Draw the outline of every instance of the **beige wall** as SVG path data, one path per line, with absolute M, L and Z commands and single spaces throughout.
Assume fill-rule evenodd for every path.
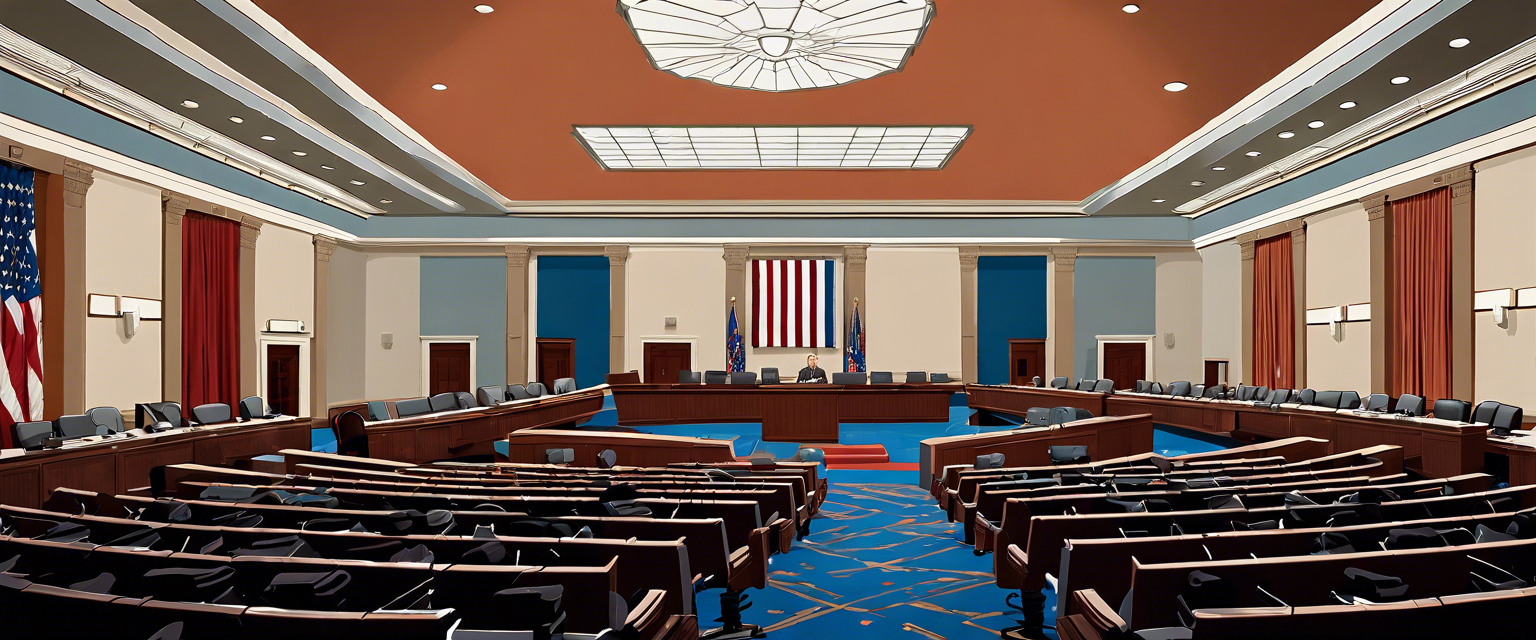
M 1306 308 L 1312 309 L 1370 302 L 1369 223 L 1363 205 L 1353 203 L 1308 218 L 1306 236 Z M 1328 325 L 1307 326 L 1307 386 L 1319 390 L 1354 390 L 1363 394 L 1371 392 L 1371 328 L 1369 322 L 1351 322 L 1343 326 L 1338 337 L 1331 335 Z
M 258 335 L 266 329 L 267 321 L 271 319 L 300 320 L 304 322 L 307 330 L 313 327 L 314 315 L 314 249 L 312 235 L 267 223 L 262 229 L 256 248 L 256 298 L 255 319 Z
M 1202 289 L 1199 285 L 1203 272 L 1200 254 L 1194 251 L 1157 254 L 1156 259 L 1156 337 L 1154 347 L 1154 380 L 1163 381 L 1187 380 L 1198 381 L 1203 380 Z M 1167 346 L 1166 339 L 1169 334 L 1174 335 L 1174 347 Z
M 1203 359 L 1229 360 L 1228 382 L 1234 384 L 1242 381 L 1244 368 L 1240 330 L 1241 318 L 1241 254 L 1238 244 L 1229 241 L 1199 249 L 1202 265 L 1201 326 Z
M 868 345 L 868 370 L 945 372 L 958 377 L 961 367 L 960 340 L 960 270 L 958 248 L 872 248 L 868 250 L 866 285 L 868 300 L 863 301 Z
M 1476 164 L 1474 195 L 1474 291 L 1536 287 L 1536 252 L 1532 248 L 1536 235 L 1536 148 L 1528 148 Z M 1475 401 L 1494 400 L 1525 407 L 1536 406 L 1536 334 L 1536 309 L 1511 310 L 1507 328 L 1497 327 L 1491 312 L 1477 312 L 1474 318 L 1474 365 Z
M 625 369 L 644 370 L 643 341 L 670 341 L 691 343 L 695 370 L 720 370 L 725 368 L 725 318 L 721 311 L 726 294 L 726 264 L 719 246 L 707 247 L 633 247 L 627 264 Z M 758 358 L 748 358 L 749 371 L 773 364 L 761 364 Z M 664 322 L 667 316 L 677 317 L 677 327 L 667 328 Z M 745 314 L 748 306 L 743 301 L 738 301 L 738 315 Z
M 370 399 L 366 394 L 366 344 L 367 331 L 366 286 L 367 258 L 364 253 L 338 246 L 330 260 L 327 295 L 328 323 L 326 341 L 327 403 Z
M 161 190 L 97 170 L 86 204 L 86 287 L 88 293 L 161 300 L 161 272 L 162 219 Z M 159 321 L 143 321 L 132 339 L 125 335 L 123 322 L 118 318 L 88 318 L 86 324 L 86 407 L 110 406 L 130 410 L 136 403 L 161 400 L 161 338 Z
M 367 371 L 365 393 L 367 399 L 418 397 L 422 394 L 420 328 L 420 259 L 416 256 L 368 256 L 366 267 L 366 329 L 364 337 Z M 393 347 L 386 349 L 381 345 L 381 333 L 394 333 Z

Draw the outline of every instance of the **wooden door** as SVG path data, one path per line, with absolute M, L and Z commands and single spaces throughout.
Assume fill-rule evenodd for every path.
M 429 395 L 450 392 L 471 391 L 470 372 L 471 368 L 470 345 L 466 342 L 438 342 L 429 344 Z
M 1015 385 L 1025 385 L 1030 384 L 1035 376 L 1042 376 L 1042 383 L 1045 372 L 1045 339 L 1009 339 L 1010 359 L 1010 378 L 1009 383 Z
M 1100 372 L 1100 377 L 1111 379 L 1117 389 L 1133 388 L 1136 380 L 1147 378 L 1146 365 L 1146 343 L 1110 343 L 1103 344 L 1104 354 L 1104 370 Z
M 303 408 L 299 406 L 300 400 L 300 346 L 292 344 L 268 344 L 266 352 L 266 401 L 273 412 L 289 415 L 301 415 Z
M 648 342 L 644 345 L 644 383 L 679 383 L 679 372 L 691 368 L 691 345 L 687 343 L 672 343 Z
M 574 378 L 574 339 L 562 338 L 537 338 L 537 365 L 538 375 L 537 380 L 552 390 L 554 380 L 569 377 Z
M 1226 383 L 1227 377 L 1228 361 L 1224 360 L 1205 360 L 1203 384 L 1209 387 Z

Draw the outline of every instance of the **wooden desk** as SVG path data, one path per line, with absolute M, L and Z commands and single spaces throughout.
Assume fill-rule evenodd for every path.
M 1321 438 L 1329 441 L 1329 454 L 1382 445 L 1402 446 L 1405 464 L 1429 477 L 1446 477 L 1482 471 L 1484 465 L 1483 456 L 1487 447 L 1486 426 L 1424 418 L 1412 419 L 1357 415 L 1352 412 L 1288 406 L 1275 410 L 1228 401 L 1184 400 L 1163 397 L 1117 394 L 1105 399 L 1107 415 L 1152 414 L 1154 422 L 1201 431 L 1274 439 L 1298 436 Z
M 650 434 L 580 430 L 534 429 L 509 434 L 505 437 L 509 446 L 506 462 L 542 464 L 546 462 L 546 449 L 574 448 L 575 466 L 590 466 L 594 464 L 597 454 L 604 449 L 614 449 L 618 464 L 624 466 L 666 466 L 671 464 L 697 462 L 701 463 L 736 462 L 732 443 L 724 440 Z
M 515 431 L 537 427 L 572 426 L 602 411 L 605 384 L 566 394 L 507 402 L 495 406 L 367 423 L 369 456 L 409 463 L 417 463 L 473 455 L 494 455 L 494 443 Z
M 948 422 L 950 396 L 963 388 L 953 384 L 826 385 L 810 384 L 749 385 L 636 384 L 612 386 L 620 426 L 716 423 L 762 423 L 763 440 L 787 442 L 838 442 L 839 423 Z
M 971 425 L 1000 425 L 1008 423 L 993 416 L 992 412 L 1024 417 L 1028 409 L 1036 407 L 1049 408 L 1063 406 L 1085 409 L 1095 417 L 1105 415 L 1104 400 L 1107 394 L 1102 393 L 1040 387 L 967 384 L 965 390 L 968 396 L 968 406 L 977 412 L 970 419 Z
M 1511 486 L 1536 484 L 1536 444 L 1530 437 L 1507 439 L 1489 435 L 1487 442 L 1487 451 L 1508 457 L 1508 478 Z
M 1106 460 L 1152 451 L 1153 421 L 1150 415 L 1142 414 L 1133 416 L 1099 417 L 1072 422 L 1059 427 L 1029 427 L 988 433 L 932 438 L 921 441 L 918 483 L 923 488 L 931 487 L 935 474 L 940 474 L 948 465 L 972 465 L 977 456 L 993 453 L 1003 453 L 1008 467 L 1043 466 L 1050 465 L 1049 446 L 1086 445 L 1091 460 Z
M 0 459 L 0 503 L 37 509 L 58 486 L 118 495 L 150 484 L 151 469 L 169 464 L 188 463 L 222 466 L 230 466 L 237 461 L 290 448 L 309 448 L 312 422 L 323 427 L 324 421 L 313 421 L 309 418 L 286 417 L 278 418 L 114 439 L 60 449 L 27 451 Z

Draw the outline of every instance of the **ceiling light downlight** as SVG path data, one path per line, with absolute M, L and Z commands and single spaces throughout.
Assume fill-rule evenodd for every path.
M 192 100 L 184 100 L 181 104 L 184 108 L 194 109 L 199 108 L 200 104 Z
M 1189 87 L 1186 83 L 1178 81 L 1166 83 L 1163 87 L 1166 91 L 1173 92 L 1181 92 Z
M 1326 125 L 1323 121 L 1317 120 L 1309 122 L 1307 126 L 1312 129 L 1317 129 L 1321 128 Z
M 481 4 L 474 7 L 475 11 L 482 14 L 487 14 L 491 13 L 495 11 L 494 7 L 485 4 Z
M 604 126 L 576 126 L 572 134 L 605 170 L 859 169 L 943 169 L 971 133 L 970 126 L 808 126 L 717 127 L 701 126 L 658 127 Z
M 1292 138 L 1296 135 L 1293 131 L 1284 131 L 1277 134 L 1279 138 L 1286 139 Z
M 1450 41 L 1447 45 L 1453 48 L 1458 49 L 1466 47 L 1470 44 L 1470 40 L 1466 38 L 1457 38 Z
M 432 85 L 431 84 L 431 88 L 436 91 L 444 91 L 448 88 L 446 84 L 436 83 Z
M 266 141 L 275 141 L 275 137 L 268 135 L 264 135 L 259 137 L 261 138 L 259 139 Z
M 1338 108 L 1345 110 L 1351 109 L 1357 106 L 1357 103 L 1353 101 L 1347 101 L 1340 104 Z
M 388 199 L 382 199 L 378 201 L 381 204 L 391 204 L 395 201 Z
M 935 12 L 934 0 L 890 0 L 854 3 L 786 0 L 618 0 L 617 7 L 656 69 L 684 78 L 704 80 L 725 87 L 772 92 L 782 92 L 838 86 L 900 71 L 921 40 Z
M 236 116 L 232 116 L 228 118 L 232 123 L 239 124 L 244 122 L 243 118 Z
M 1141 9 L 1138 5 L 1134 4 L 1127 4 L 1122 7 L 1122 11 L 1128 14 L 1133 14 L 1138 13 Z
M 307 152 L 298 150 L 291 151 L 294 156 L 303 157 L 308 156 Z
M 1153 199 L 1152 202 L 1155 203 L 1162 203 L 1166 202 L 1166 199 L 1159 198 L 1157 199 Z
M 1201 187 L 1205 185 L 1205 181 L 1196 180 L 1189 183 L 1193 187 Z
M 1396 85 L 1400 85 L 1408 83 L 1410 80 L 1410 78 L 1406 76 L 1398 76 L 1391 79 L 1391 84 Z
M 1221 166 L 1213 166 L 1210 170 L 1217 171 L 1225 171 L 1227 167 Z
M 335 168 L 331 166 L 327 165 L 321 165 L 320 168 L 324 170 L 335 170 Z
M 1258 157 L 1262 155 L 1262 153 L 1258 151 L 1249 151 L 1245 153 L 1245 156 L 1250 157 Z
M 362 186 L 366 184 L 364 181 L 354 179 L 349 181 L 352 185 L 358 186 Z

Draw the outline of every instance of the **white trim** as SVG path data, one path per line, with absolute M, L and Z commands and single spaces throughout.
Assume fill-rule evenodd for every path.
M 469 335 L 454 336 L 450 335 L 439 335 L 427 336 L 420 336 L 421 348 L 421 388 L 423 397 L 430 396 L 430 345 L 438 343 L 468 343 L 470 360 L 469 367 L 469 392 L 478 388 L 476 375 L 477 359 L 477 344 L 479 336 Z
M 538 354 L 537 350 L 538 306 L 537 307 L 539 278 L 538 265 L 538 255 L 531 252 L 528 261 L 526 336 L 525 340 L 527 356 L 525 383 L 529 381 L 536 381 L 538 377 Z M 626 315 L 628 310 L 632 305 L 626 304 Z M 626 269 L 626 275 L 630 269 Z
M 643 377 L 645 365 L 644 361 L 645 345 L 649 343 L 686 343 L 690 345 L 690 371 L 700 371 L 697 364 L 699 351 L 700 336 L 694 335 L 652 335 L 650 336 L 639 336 L 641 355 L 641 362 L 639 368 Z
M 1129 344 L 1142 343 L 1145 347 L 1145 369 L 1142 373 L 1143 379 L 1147 379 L 1148 373 L 1156 370 L 1154 360 L 1156 335 L 1096 335 L 1097 347 L 1097 363 L 1096 376 L 1102 378 L 1104 374 L 1104 345 L 1110 343 L 1125 343 Z M 1134 381 L 1119 380 L 1114 383 L 1121 388 L 1132 388 Z
M 295 345 L 299 347 L 299 407 L 280 407 L 286 414 L 302 417 L 310 417 L 311 400 L 310 361 L 310 348 L 312 337 L 308 334 L 269 334 L 264 331 L 258 339 L 258 395 L 265 400 L 270 397 L 267 386 L 267 349 L 273 345 Z
M 373 237 L 350 240 L 348 244 L 359 247 L 407 247 L 427 245 L 439 248 L 453 246 L 498 248 L 507 244 L 529 245 L 534 247 L 551 246 L 622 244 L 645 246 L 671 246 L 749 244 L 755 248 L 773 245 L 807 246 L 872 245 L 896 247 L 952 249 L 955 244 L 978 245 L 1004 245 L 1022 247 L 1033 245 L 1048 246 L 1067 243 L 1097 247 L 1175 248 L 1188 249 L 1191 245 L 1189 240 L 1080 239 L 1048 237 L 957 236 L 953 237 L 862 237 L 840 236 L 782 237 L 720 236 L 698 237 L 642 236 L 558 236 L 533 238 L 504 236 L 500 237 L 432 238 L 420 237 Z
M 659 218 L 682 214 L 692 217 L 730 217 L 738 213 L 773 214 L 814 217 L 878 213 L 891 217 L 925 217 L 932 214 L 960 214 L 991 217 L 1056 216 L 1084 216 L 1083 202 L 1074 201 L 995 200 L 561 200 L 557 201 L 515 201 L 507 206 L 513 214 L 553 214 L 603 216 L 593 210 L 630 215 L 653 214 Z

